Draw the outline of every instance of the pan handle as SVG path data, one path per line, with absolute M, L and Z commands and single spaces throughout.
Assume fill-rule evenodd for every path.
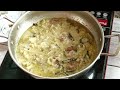
M 5 42 L 0 42 L 0 45 L 3 45 L 8 46 L 8 42 L 7 41 Z M 8 40 L 8 37 L 2 36 L 0 36 L 0 38 L 3 38 Z
M 106 35 L 105 38 L 117 37 L 115 36 L 117 36 L 119 40 L 118 42 L 118 46 L 114 53 L 101 53 L 101 55 L 110 56 L 117 56 L 119 54 L 120 48 L 120 34 L 113 34 L 111 35 Z

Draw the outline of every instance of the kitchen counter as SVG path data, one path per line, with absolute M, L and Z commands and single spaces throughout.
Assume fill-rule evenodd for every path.
M 105 79 L 120 79 L 120 52 L 118 55 L 113 57 L 111 56 L 108 57 L 108 59 L 106 71 Z M 120 35 L 120 19 L 118 18 L 114 18 L 113 25 L 112 34 L 116 34 L 119 33 Z M 116 37 L 112 38 L 111 37 L 110 46 L 109 53 L 114 52 L 115 52 L 116 47 L 117 49 L 118 43 L 118 38 Z
M 24 11 L 0 11 L 0 36 L 3 36 L 8 37 L 9 32 L 11 27 L 9 26 L 12 25 L 11 21 L 14 22 L 23 14 L 26 12 Z M 7 46 L 1 45 L 0 43 L 0 66 L 6 54 L 8 49 Z M 6 39 L 0 38 L 0 42 L 8 41 Z M 10 19 L 8 20 L 4 19 L 3 17 Z
M 109 56 L 108 59 L 107 66 L 106 70 L 105 79 L 120 79 L 120 52 L 117 56 L 113 57 Z M 0 26 L 1 24 L 0 29 L 0 35 L 8 36 L 10 28 L 9 29 L 7 25 L 7 28 L 3 28 L 2 26 L 3 24 L 6 25 L 3 23 L 7 23 L 9 25 L 12 23 L 5 20 L 1 19 L 2 15 L 1 14 L 7 13 L 9 12 L 3 12 L 5 11 L 1 12 L 0 11 Z M 115 11 L 115 17 L 113 21 L 113 25 L 112 34 L 120 33 L 120 21 L 119 16 L 120 16 L 119 12 L 116 13 Z M 13 21 L 14 22 L 26 11 L 20 11 L 22 12 L 18 11 L 9 11 L 10 14 L 5 16 L 10 18 L 9 19 Z M 0 66 L 5 56 L 8 49 L 7 46 L 1 45 L 0 46 Z M 118 38 L 116 37 L 112 38 L 111 37 L 110 48 L 109 52 L 114 52 L 114 51 L 118 44 Z M 3 32 L 1 28 L 5 29 L 4 32 Z M 4 41 L 1 37 L 0 40 L 0 41 Z M 14 18 L 13 14 L 14 16 L 16 12 L 17 13 L 16 15 Z M 2 20 L 4 21 L 1 21 Z

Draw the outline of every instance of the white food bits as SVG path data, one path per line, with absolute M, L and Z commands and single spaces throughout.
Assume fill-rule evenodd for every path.
M 36 41 L 36 37 L 32 37 L 34 38 L 29 38 L 29 40 L 31 43 L 35 43 Z
M 39 45 L 43 48 L 48 48 L 49 47 L 47 43 L 45 42 L 43 42 Z

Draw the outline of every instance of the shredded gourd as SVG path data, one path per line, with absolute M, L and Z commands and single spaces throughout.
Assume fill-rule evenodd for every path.
M 20 39 L 16 49 L 16 55 L 19 63 L 26 69 L 30 72 L 35 74 L 38 75 L 48 77 L 58 77 L 70 75 L 75 73 L 78 72 L 86 67 L 90 64 L 91 64 L 94 59 L 95 59 L 97 51 L 96 43 L 94 38 L 87 28 L 86 28 L 79 23 L 75 21 L 65 18 L 46 18 L 48 19 L 44 19 L 34 24 L 24 33 Z

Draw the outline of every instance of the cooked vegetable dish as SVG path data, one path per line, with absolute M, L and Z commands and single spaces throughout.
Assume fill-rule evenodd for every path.
M 95 58 L 96 58 L 97 48 L 96 42 L 94 38 L 87 28 L 85 27 L 81 24 L 76 21 L 66 18 L 45 18 L 36 23 L 35 23 L 29 28 L 25 32 L 20 39 L 17 46 L 16 51 L 16 56 L 18 61 L 24 68 L 30 72 L 40 76 L 47 77 L 58 77 L 67 76 L 78 72 L 82 70 L 92 63 Z

